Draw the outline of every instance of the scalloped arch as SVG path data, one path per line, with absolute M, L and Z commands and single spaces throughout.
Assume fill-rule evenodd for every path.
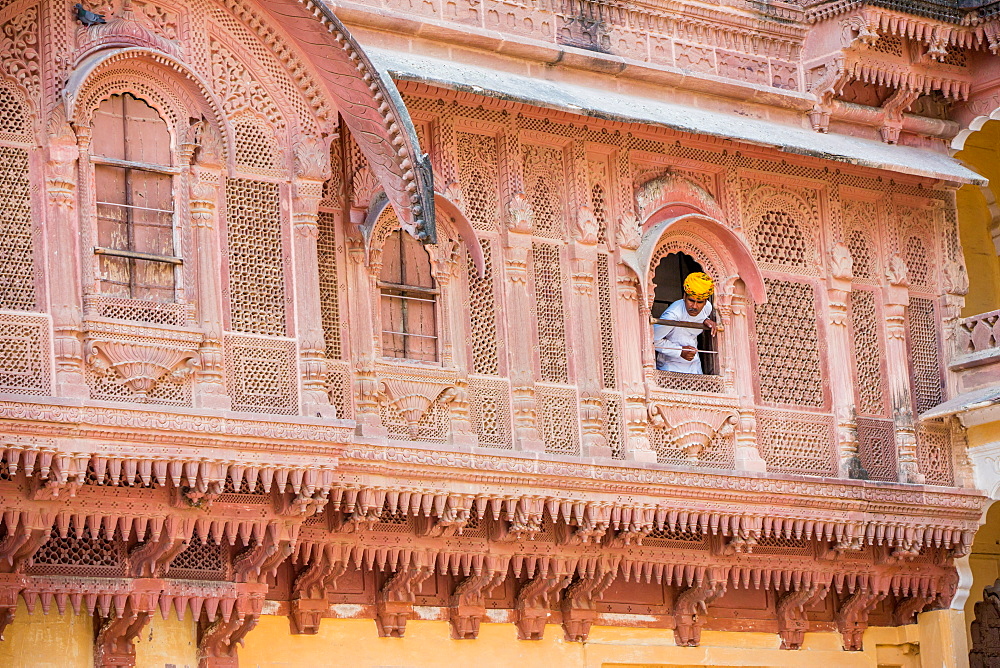
M 687 214 L 696 213 L 720 220 L 726 217 L 713 196 L 702 187 L 683 175 L 668 172 L 644 183 L 636 192 L 636 203 L 640 219 L 644 221 L 643 230 L 648 229 L 663 220 Z
M 185 113 L 189 117 L 198 110 L 212 121 L 226 139 L 225 146 L 227 154 L 231 154 L 232 138 L 219 102 L 204 81 L 188 67 L 170 55 L 145 48 L 131 47 L 99 51 L 86 58 L 69 78 L 63 96 L 67 120 L 75 124 L 89 124 L 91 114 L 98 104 L 111 95 L 131 91 L 140 80 L 154 99 L 146 100 L 169 120 L 173 131 L 178 132 Z M 165 71 L 166 76 L 158 80 L 137 74 L 133 68 L 124 67 L 118 72 L 118 67 L 134 61 L 140 61 Z
M 749 247 L 743 239 L 716 219 L 697 213 L 689 213 L 656 222 L 644 232 L 638 250 L 623 257 L 639 278 L 644 299 L 648 299 L 648 278 L 652 258 L 663 241 L 671 234 L 683 229 L 689 229 L 710 244 L 714 240 L 717 245 L 713 247 L 727 272 L 742 279 L 751 298 L 758 303 L 766 303 L 767 295 L 763 277 L 753 257 Z
M 283 30 L 299 53 L 305 54 L 320 76 L 324 92 L 335 104 L 393 207 L 402 226 L 426 243 L 434 243 L 436 239 L 433 199 L 434 195 L 432 170 L 428 156 L 420 154 L 415 128 L 399 92 L 387 73 L 376 68 L 355 39 L 327 5 L 313 0 L 276 0 L 262 7 Z

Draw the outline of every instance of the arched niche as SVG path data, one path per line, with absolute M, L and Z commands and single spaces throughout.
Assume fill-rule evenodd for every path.
M 204 80 L 173 56 L 142 47 L 130 47 L 102 50 L 87 57 L 71 75 L 63 94 L 66 119 L 77 126 L 90 126 L 92 113 L 102 101 L 116 94 L 132 93 L 140 95 L 167 120 L 168 125 L 175 134 L 175 143 L 179 142 L 178 133 L 187 129 L 190 118 L 200 115 L 216 128 L 224 139 L 223 147 L 228 155 L 233 155 L 233 139 L 228 130 L 222 107 Z
M 767 297 L 763 277 L 745 241 L 731 230 L 714 218 L 698 213 L 687 213 L 672 218 L 653 220 L 651 225 L 643 224 L 644 231 L 636 251 L 623 253 L 623 259 L 633 270 L 639 278 L 644 301 L 648 304 L 651 300 L 649 278 L 656 268 L 651 265 L 655 256 L 672 237 L 690 236 L 695 246 L 703 246 L 714 251 L 715 259 L 707 263 L 721 275 L 713 276 L 718 285 L 735 285 L 738 278 L 745 284 L 747 294 L 758 304 L 767 302 Z M 653 213 L 658 214 L 662 208 Z
M 480 278 L 485 277 L 485 263 L 483 251 L 478 238 L 471 223 L 457 205 L 440 193 L 434 193 L 434 205 L 437 209 L 436 216 L 439 221 L 442 217 L 445 228 L 450 225 L 468 250 Z M 389 202 L 384 193 L 380 192 L 372 198 L 372 203 L 369 207 L 362 230 L 366 245 L 366 257 L 378 243 L 376 232 L 376 226 Z

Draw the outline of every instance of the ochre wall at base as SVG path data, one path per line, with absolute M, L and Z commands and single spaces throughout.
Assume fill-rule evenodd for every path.
M 54 605 L 47 616 L 37 606 L 34 614 L 29 614 L 23 602 L 19 602 L 14 620 L 4 631 L 4 639 L 0 644 L 0 665 L 4 668 L 93 668 L 93 628 L 91 615 L 59 614 Z
M 701 648 L 675 647 L 672 630 L 593 626 L 587 643 L 567 643 L 559 626 L 549 624 L 542 641 L 518 641 L 515 625 L 504 623 L 483 623 L 478 640 L 452 641 L 447 621 L 409 621 L 404 639 L 379 638 L 372 619 L 323 619 L 318 636 L 291 635 L 286 616 L 263 615 L 239 652 L 240 668 L 317 668 L 348 666 L 352 668 L 469 666 L 483 668 L 614 668 L 714 666 L 718 668 L 753 667 L 788 668 L 876 668 L 887 665 L 903 668 L 958 668 L 967 654 L 963 615 L 947 609 L 921 614 L 918 624 L 895 628 L 873 627 L 866 632 L 864 652 L 843 652 L 839 633 L 808 633 L 800 651 L 782 651 L 777 634 L 703 631 Z M 93 629 L 90 615 L 28 614 L 22 605 L 0 644 L 0 666 L 12 668 L 88 668 L 92 665 Z M 190 617 L 181 622 L 172 615 L 166 622 L 156 615 L 136 642 L 137 668 L 196 668 L 197 660 L 195 626 Z M 919 655 L 911 652 L 919 644 Z

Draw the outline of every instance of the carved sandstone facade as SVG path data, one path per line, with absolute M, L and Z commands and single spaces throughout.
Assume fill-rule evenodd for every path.
M 464 648 L 490 624 L 510 624 L 509 643 L 563 636 L 570 646 L 630 626 L 669 643 L 684 666 L 710 633 L 771 632 L 767 661 L 810 645 L 809 633 L 837 635 L 825 658 L 864 648 L 866 629 L 909 626 L 922 611 L 948 609 L 959 581 L 954 562 L 968 553 L 983 507 L 956 423 L 917 418 L 955 393 L 955 376 L 943 363 L 965 272 L 956 219 L 956 189 L 979 179 L 941 153 L 978 81 L 971 63 L 989 61 L 996 37 L 991 19 L 960 25 L 866 4 L 706 3 L 654 6 L 445 3 L 328 6 L 305 2 L 125 0 L 70 2 L 0 1 L 0 215 L 4 228 L 0 274 L 0 628 L 12 643 L 30 642 L 25 617 L 43 612 L 90 623 L 87 651 L 97 665 L 143 665 L 149 630 L 173 623 L 204 667 L 237 666 L 243 641 L 257 663 L 358 618 L 372 636 L 407 640 L 411 620 L 430 621 Z M 649 320 L 658 313 L 659 267 L 681 255 L 714 276 L 719 331 L 711 373 L 695 376 L 655 370 Z M 586 82 L 597 91 L 615 59 L 627 63 L 616 95 L 685 90 L 710 110 L 684 126 L 649 99 L 650 118 L 559 102 Z M 503 33 L 511 60 L 496 63 L 497 89 L 448 77 L 468 54 L 490 54 Z M 562 52 L 548 100 L 503 91 L 523 75 L 503 70 L 544 61 Z M 721 130 L 713 120 L 734 104 L 747 118 Z M 447 42 L 459 50 L 439 67 L 430 55 Z M 413 36 L 424 23 L 440 33 Z

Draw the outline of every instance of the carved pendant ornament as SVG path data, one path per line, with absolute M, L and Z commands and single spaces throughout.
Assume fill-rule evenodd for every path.
M 197 364 L 197 352 L 121 341 L 90 341 L 87 363 L 101 370 L 112 369 L 123 384 L 127 385 L 140 401 L 146 400 L 158 383 L 166 377 L 180 377 L 191 373 Z

